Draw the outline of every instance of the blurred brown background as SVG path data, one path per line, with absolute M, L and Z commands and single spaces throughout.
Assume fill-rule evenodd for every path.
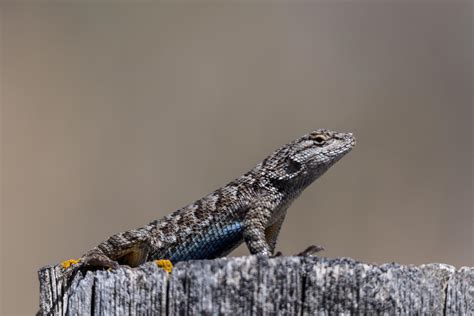
M 442 262 L 458 266 L 474 265 L 473 218 L 472 12 L 473 1 L 418 2 L 322 2 L 272 5 L 268 3 L 252 4 L 237 1 L 227 5 L 186 3 L 172 4 L 16 3 L 1 4 L 2 223 L 1 227 L 2 315 L 31 314 L 37 309 L 38 295 L 37 268 L 78 256 L 112 234 L 143 225 L 189 203 L 249 170 L 275 148 L 313 129 L 322 127 L 356 133 L 358 146 L 313 186 L 290 209 L 277 248 L 290 255 L 315 242 L 328 248 L 322 255 L 333 257 L 345 256 L 376 263 L 395 261 L 407 264 Z M 248 254 L 243 246 L 234 255 Z

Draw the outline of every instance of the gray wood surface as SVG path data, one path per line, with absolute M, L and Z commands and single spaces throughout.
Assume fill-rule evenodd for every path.
M 288 257 L 268 258 L 250 256 L 178 263 L 170 275 L 150 262 L 136 269 L 122 268 L 112 271 L 89 271 L 77 274 L 67 289 L 59 280 L 61 267 L 45 267 L 39 271 L 40 285 L 40 305 L 42 313 L 65 315 L 277 315 L 322 315 L 345 314 L 405 315 L 409 314 L 424 315 L 474 315 L 474 268 L 465 267 L 457 270 L 451 266 L 443 264 L 428 264 L 420 266 L 405 266 L 394 263 L 379 265 L 365 264 L 346 258 L 332 259 L 314 257 Z

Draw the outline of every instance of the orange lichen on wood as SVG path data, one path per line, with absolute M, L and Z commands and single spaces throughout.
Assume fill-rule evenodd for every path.
M 156 265 L 164 270 L 169 273 L 171 273 L 173 269 L 173 266 L 170 260 L 167 260 L 162 259 L 158 260 L 155 260 Z
M 69 259 L 67 260 L 66 260 L 62 262 L 61 261 L 61 266 L 65 269 L 69 268 L 71 266 L 76 264 L 80 262 L 80 259 Z

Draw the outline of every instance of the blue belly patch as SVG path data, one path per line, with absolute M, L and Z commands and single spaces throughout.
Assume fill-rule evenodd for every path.
M 242 242 L 243 234 L 243 228 L 241 222 L 237 222 L 221 227 L 215 226 L 206 228 L 203 233 L 175 248 L 167 253 L 164 258 L 174 262 L 196 259 L 212 259 L 226 254 L 237 246 Z

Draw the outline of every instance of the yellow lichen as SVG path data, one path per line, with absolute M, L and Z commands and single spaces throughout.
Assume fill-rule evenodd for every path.
M 65 269 L 69 268 L 71 266 L 76 264 L 80 262 L 80 259 L 68 259 L 70 260 L 63 261 L 61 264 L 61 266 Z
M 164 270 L 169 273 L 171 273 L 173 268 L 173 266 L 170 260 L 161 259 L 159 260 L 155 260 L 156 265 Z

